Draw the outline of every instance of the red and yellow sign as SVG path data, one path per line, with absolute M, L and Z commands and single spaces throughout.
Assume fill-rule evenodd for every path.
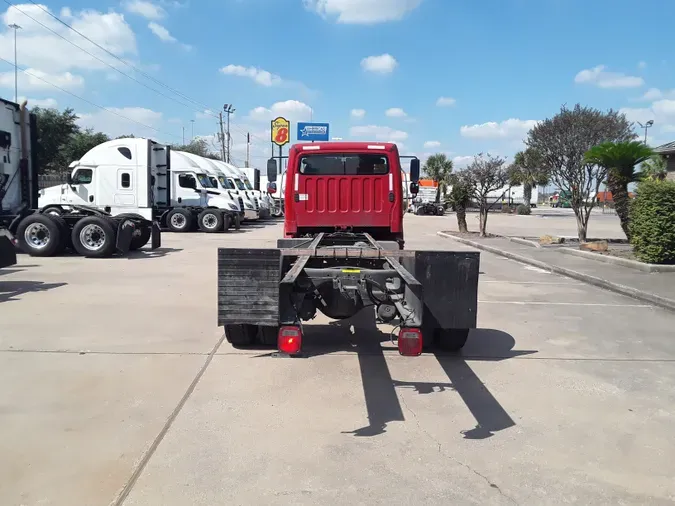
M 290 128 L 291 126 L 290 121 L 282 117 L 278 117 L 271 121 L 271 142 L 281 147 L 290 142 Z

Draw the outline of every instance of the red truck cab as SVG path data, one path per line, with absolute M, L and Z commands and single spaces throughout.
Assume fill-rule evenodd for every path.
M 406 208 L 403 187 L 400 156 L 396 144 L 390 143 L 356 142 L 329 142 L 325 143 L 299 143 L 290 147 L 286 176 L 284 237 L 289 238 L 307 237 L 322 232 L 332 233 L 337 231 L 369 233 L 374 239 L 403 242 L 403 218 Z M 419 160 L 413 157 L 411 164 L 411 179 L 414 183 L 419 176 Z

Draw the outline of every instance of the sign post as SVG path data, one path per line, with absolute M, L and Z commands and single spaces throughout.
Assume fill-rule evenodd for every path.
M 297 126 L 297 141 L 309 141 L 313 142 L 318 141 L 326 142 L 329 141 L 329 123 L 315 123 L 299 122 Z
M 282 172 L 282 147 L 290 142 L 290 134 L 291 122 L 282 117 L 278 117 L 271 121 L 271 142 L 279 147 L 279 166 L 278 170 L 280 175 Z

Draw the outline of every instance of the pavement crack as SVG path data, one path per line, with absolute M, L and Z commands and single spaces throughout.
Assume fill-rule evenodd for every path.
M 402 395 L 399 397 L 404 407 L 412 416 L 419 430 L 427 436 L 431 441 L 437 445 L 438 451 L 440 453 L 447 458 L 466 469 L 483 480 L 489 487 L 495 490 L 506 499 L 516 505 L 518 505 L 517 501 L 503 491 L 497 484 L 493 482 L 485 475 L 475 469 L 468 464 L 458 459 L 444 451 L 442 443 L 435 438 L 428 430 L 423 427 L 414 410 L 411 409 Z
M 212 349 L 204 363 L 170 415 L 162 428 L 149 447 L 138 462 L 131 476 L 118 495 L 110 504 L 110 506 L 121 506 L 125 501 L 152 457 L 180 412 L 195 389 L 219 348 L 222 344 L 225 338 L 224 333 Z

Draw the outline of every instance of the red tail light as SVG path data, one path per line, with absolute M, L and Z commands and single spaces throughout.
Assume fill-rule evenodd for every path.
M 402 328 L 399 333 L 398 338 L 398 343 L 399 353 L 404 356 L 417 356 L 421 355 L 423 348 L 423 338 L 421 330 L 418 328 Z
M 291 355 L 297 354 L 300 352 L 302 343 L 302 333 L 299 326 L 283 326 L 279 328 L 278 339 L 278 349 L 282 352 Z

